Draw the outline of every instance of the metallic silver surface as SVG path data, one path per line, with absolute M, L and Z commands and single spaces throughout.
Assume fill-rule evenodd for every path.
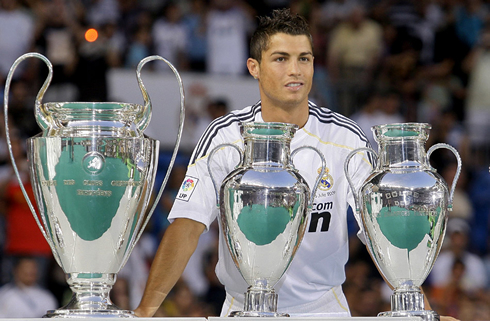
M 420 287 L 430 272 L 439 253 L 445 233 L 447 218 L 447 211 L 451 209 L 454 189 L 461 170 L 461 160 L 456 150 L 447 144 L 436 144 L 426 154 L 424 146 L 429 134 L 430 124 L 407 123 L 374 126 L 373 131 L 379 146 L 377 167 L 357 191 L 349 176 L 348 165 L 351 158 L 362 151 L 367 151 L 376 154 L 372 149 L 363 148 L 352 151 L 347 158 L 343 169 L 356 198 L 357 215 L 361 215 L 368 248 L 371 256 L 383 277 L 394 289 L 391 301 L 392 311 L 379 314 L 382 316 L 417 316 L 425 320 L 440 320 L 436 312 L 425 310 L 423 296 Z M 446 183 L 429 163 L 430 153 L 439 148 L 447 148 L 455 154 L 458 162 L 458 168 L 450 193 Z
M 110 102 L 80 102 L 42 103 L 42 98 L 52 78 L 52 66 L 47 58 L 37 53 L 29 53 L 18 58 L 14 63 L 7 77 L 4 103 L 7 140 L 13 167 L 21 185 L 22 190 L 35 219 L 49 244 L 57 261 L 67 275 L 67 281 L 73 293 L 72 299 L 65 307 L 48 312 L 45 317 L 79 318 L 120 317 L 124 318 L 135 317 L 132 311 L 121 310 L 112 304 L 109 294 L 118 273 L 125 264 L 157 205 L 170 174 L 180 142 L 184 118 L 184 105 L 183 86 L 179 75 L 173 66 L 162 57 L 153 56 L 143 59 L 137 67 L 137 79 L 145 101 L 144 105 Z M 154 185 L 158 159 L 159 142 L 143 135 L 151 116 L 151 102 L 141 79 L 141 67 L 151 60 L 164 60 L 174 72 L 179 82 L 181 98 L 181 114 L 179 131 L 170 164 L 159 192 L 151 210 L 147 210 Z M 39 58 L 47 64 L 49 71 L 48 77 L 36 98 L 35 114 L 42 133 L 28 140 L 28 157 L 31 181 L 38 207 L 37 213 L 23 186 L 13 155 L 8 124 L 8 93 L 12 76 L 18 64 L 29 57 Z
M 226 146 L 232 146 L 240 152 L 241 164 L 224 179 L 219 190 L 218 201 L 220 212 L 220 223 L 232 257 L 236 265 L 249 286 L 245 295 L 244 311 L 234 311 L 231 316 L 285 316 L 277 312 L 277 296 L 273 288 L 287 269 L 297 250 L 304 234 L 308 212 L 320 180 L 317 180 L 312 192 L 304 179 L 292 165 L 291 159 L 298 150 L 306 148 L 314 150 L 321 157 L 322 169 L 319 178 L 323 176 L 325 169 L 325 161 L 323 156 L 317 149 L 307 146 L 301 147 L 290 154 L 290 142 L 297 128 L 296 125 L 280 123 L 258 123 L 253 122 L 240 124 L 245 149 L 243 153 L 233 144 L 223 144 L 215 147 L 208 158 L 208 166 L 216 190 L 218 185 L 215 181 L 209 165 L 215 152 Z

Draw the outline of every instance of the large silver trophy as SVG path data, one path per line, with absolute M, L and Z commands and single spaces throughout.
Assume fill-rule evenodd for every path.
M 430 125 L 421 123 L 406 123 L 374 126 L 372 130 L 379 145 L 377 167 L 357 191 L 349 176 L 348 165 L 351 158 L 362 151 L 367 151 L 376 154 L 372 149 L 366 148 L 356 149 L 349 154 L 345 162 L 344 171 L 354 195 L 356 203 L 356 215 L 361 215 L 368 249 L 373 260 L 383 277 L 394 290 L 391 299 L 391 311 L 379 313 L 380 316 L 420 317 L 424 320 L 440 320 L 439 316 L 435 311 L 425 310 L 424 296 L 420 288 L 430 272 L 439 253 L 445 233 L 447 218 L 447 211 L 451 210 L 454 191 L 461 169 L 461 160 L 457 151 L 448 144 L 435 144 L 426 153 L 424 145 L 429 135 Z M 450 192 L 445 181 L 429 164 L 429 158 L 433 151 L 440 148 L 446 148 L 453 152 L 458 162 L 458 168 Z
M 222 144 L 215 147 L 211 152 L 208 159 L 208 169 L 215 188 L 218 205 L 220 209 L 220 224 L 231 255 L 237 267 L 249 286 L 245 294 L 244 311 L 233 311 L 230 316 L 243 317 L 264 317 L 289 316 L 277 312 L 277 301 L 278 297 L 273 288 L 288 268 L 298 248 L 304 234 L 308 212 L 311 208 L 316 191 L 325 170 L 325 161 L 323 155 L 315 147 L 305 146 L 298 148 L 291 153 L 290 142 L 297 129 L 296 125 L 281 123 L 251 122 L 239 124 L 244 143 L 243 153 L 235 144 Z M 291 160 L 300 149 L 311 149 L 320 156 L 322 165 L 321 172 L 310 195 L 310 189 L 305 180 L 292 165 Z M 213 175 L 210 164 L 215 153 L 226 145 L 234 148 L 240 153 L 240 165 L 225 177 L 220 188 Z
M 52 65 L 46 57 L 37 53 L 27 53 L 15 61 L 7 77 L 4 102 L 7 140 L 13 166 L 34 217 L 51 248 L 55 258 L 64 271 L 73 294 L 71 301 L 60 309 L 48 311 L 45 317 L 134 317 L 133 311 L 121 310 L 110 301 L 109 294 L 117 274 L 124 265 L 155 209 L 171 172 L 180 142 L 184 118 L 184 93 L 181 79 L 176 69 L 164 58 L 153 55 L 142 60 L 137 67 L 137 80 L 144 98 L 144 105 L 110 102 L 104 103 L 80 102 L 42 103 L 42 98 L 52 79 Z M 155 180 L 160 142 L 142 135 L 151 118 L 151 102 L 141 78 L 141 69 L 148 61 L 162 60 L 168 64 L 175 74 L 179 83 L 181 96 L 180 125 L 173 153 L 167 173 L 151 210 L 147 210 Z M 29 199 L 21 180 L 13 155 L 8 125 L 8 104 L 9 88 L 12 76 L 19 63 L 30 57 L 40 58 L 48 66 L 49 74 L 36 98 L 34 115 L 43 132 L 27 141 L 30 174 L 39 214 Z

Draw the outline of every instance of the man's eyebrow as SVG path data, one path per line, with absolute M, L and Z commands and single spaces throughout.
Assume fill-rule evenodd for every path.
M 271 57 L 273 55 L 275 55 L 290 56 L 290 54 L 286 52 L 278 51 L 276 51 L 271 53 Z M 311 51 L 306 51 L 308 52 L 304 52 L 300 53 L 300 56 L 314 55 L 313 54 Z
M 274 52 L 273 53 L 272 51 L 271 56 L 274 55 L 290 56 L 290 54 L 286 52 L 276 51 Z

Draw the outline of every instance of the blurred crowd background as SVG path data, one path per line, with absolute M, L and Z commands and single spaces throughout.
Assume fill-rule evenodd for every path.
M 398 122 L 426 122 L 433 125 L 426 148 L 435 143 L 447 143 L 458 149 L 463 161 L 463 170 L 457 186 L 442 251 L 423 287 L 433 308 L 443 315 L 449 315 L 465 320 L 490 320 L 490 19 L 490 1 L 474 0 L 181 0 L 0 0 L 0 84 L 4 87 L 8 70 L 16 58 L 29 51 L 42 52 L 54 65 L 54 79 L 43 101 L 110 101 L 106 75 L 113 68 L 134 68 L 142 58 L 154 54 L 164 56 L 182 72 L 248 77 L 245 62 L 248 55 L 248 40 L 257 22 L 256 16 L 269 14 L 273 9 L 287 7 L 308 19 L 314 41 L 315 73 L 311 100 L 356 120 L 377 147 L 369 128 L 373 125 Z M 63 273 L 56 263 L 28 208 L 10 165 L 5 139 L 0 144 L 0 286 L 0 316 L 41 317 L 45 311 L 65 304 L 70 296 Z M 159 310 L 157 316 L 218 316 L 224 292 L 215 275 L 217 227 L 204 235 L 182 278 Z M 113 301 L 122 308 L 134 309 L 139 302 L 153 255 L 168 223 L 166 217 L 185 172 L 188 152 L 181 152 L 159 207 L 112 290 Z M 31 190 L 25 164 L 25 139 L 40 132 L 33 115 L 34 99 L 46 76 L 46 69 L 42 62 L 28 60 L 19 67 L 12 81 L 9 100 L 9 122 L 13 138 L 12 144 L 27 190 Z M 344 289 L 354 316 L 372 316 L 389 309 L 390 290 L 381 279 L 364 246 L 357 240 L 354 219 L 350 215 L 351 255 L 346 270 L 347 279 Z M 219 97 L 208 97 L 198 88 L 192 88 L 185 97 L 201 103 L 186 114 L 187 126 L 193 126 L 198 135 L 212 119 L 240 106 L 231 106 Z M 453 155 L 442 152 L 434 152 L 431 162 L 450 185 L 456 169 Z M 168 157 L 168 150 L 162 152 L 162 172 Z M 169 72 L 156 65 L 152 67 L 154 73 Z M 87 32 L 91 27 L 97 31 L 96 37 Z

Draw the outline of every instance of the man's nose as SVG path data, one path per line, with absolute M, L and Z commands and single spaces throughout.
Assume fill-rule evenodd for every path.
M 288 68 L 289 75 L 299 75 L 301 72 L 298 61 L 294 59 L 291 59 L 289 63 Z

